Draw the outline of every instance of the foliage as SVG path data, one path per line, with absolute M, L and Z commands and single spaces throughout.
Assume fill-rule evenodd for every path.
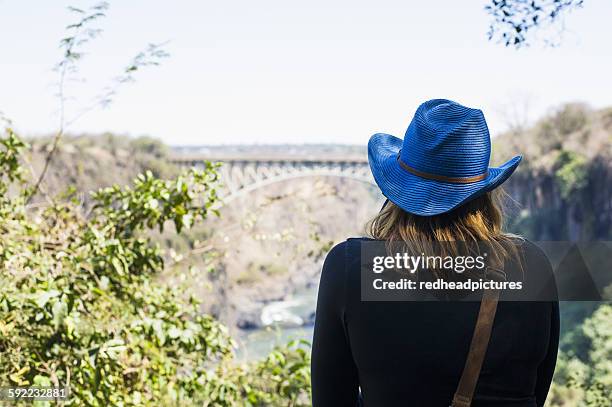
M 551 152 L 561 149 L 564 143 L 572 139 L 581 139 L 584 133 L 581 130 L 588 132 L 589 119 L 593 114 L 587 106 L 575 103 L 573 104 L 566 104 L 557 109 L 548 117 L 537 124 L 535 134 L 537 138 L 536 143 L 540 148 L 540 152 L 545 154 Z
M 604 406 L 609 405 L 612 400 L 612 323 L 612 305 L 606 304 L 600 307 L 583 325 L 584 334 L 589 340 L 591 344 L 587 363 L 589 369 L 582 386 L 585 390 L 585 396 L 586 404 L 590 406 Z
M 484 7 L 493 19 L 493 21 L 490 26 L 488 35 L 490 40 L 496 38 L 507 47 L 511 46 L 519 48 L 528 44 L 530 37 L 536 28 L 550 26 L 555 23 L 566 13 L 583 5 L 584 0 L 492 0 Z
M 254 374 L 247 374 L 242 382 L 245 398 L 252 405 L 264 405 L 304 407 L 310 406 L 310 360 L 308 343 L 304 341 L 292 341 L 284 348 L 279 348 L 275 350 L 264 360 L 254 365 Z
M 2 148 L 2 153 L 0 156 L 0 194 L 5 198 L 8 191 L 8 185 L 13 182 L 17 181 L 22 182 L 24 173 L 19 161 L 19 155 L 21 150 L 26 147 L 26 144 L 16 136 L 17 135 L 9 127 L 7 130 L 7 137 L 0 139 L 0 145 Z
M 110 186 L 92 194 L 93 208 L 86 213 L 76 200 L 57 199 L 47 206 L 36 208 L 26 206 L 28 176 L 20 164 L 20 155 L 27 146 L 10 129 L 0 143 L 0 286 L 4 287 L 0 295 L 0 382 L 9 385 L 27 385 L 46 383 L 70 388 L 71 396 L 65 405 L 190 405 L 198 400 L 206 405 L 231 406 L 241 404 L 245 396 L 252 405 L 306 405 L 309 393 L 308 354 L 302 343 L 276 350 L 264 361 L 239 367 L 232 363 L 232 340 L 223 326 L 209 315 L 201 314 L 196 300 L 158 282 L 155 278 L 164 267 L 164 253 L 146 232 L 173 224 L 177 234 L 214 213 L 216 166 L 208 163 L 202 171 L 191 170 L 170 180 L 158 179 L 149 172 L 137 177 L 131 187 Z
M 276 348 L 264 360 L 240 366 L 226 366 L 220 368 L 221 376 L 226 378 L 224 389 L 225 396 L 230 405 L 238 405 L 247 407 L 264 406 L 287 407 L 306 407 L 311 405 L 310 398 L 310 355 L 308 342 L 302 341 L 291 341 L 286 347 Z M 206 406 L 212 405 L 209 399 L 204 398 L 197 400 Z
M 551 390 L 549 406 L 575 406 L 608 407 L 612 399 L 612 326 L 610 322 L 612 318 L 612 305 L 604 303 L 599 306 L 592 315 L 579 328 L 579 334 L 573 338 L 577 346 L 571 346 L 564 352 L 560 354 L 554 378 L 555 382 Z M 586 352 L 577 351 L 576 348 L 584 348 Z
M 557 160 L 557 168 L 555 175 L 562 198 L 569 200 L 573 194 L 579 193 L 581 189 L 585 188 L 588 184 L 588 162 L 586 158 L 576 153 L 570 151 L 560 150 Z
M 493 148 L 493 162 L 501 163 L 517 154 L 523 155 L 523 161 L 516 172 L 505 185 L 506 190 L 520 203 L 520 214 L 511 217 L 510 229 L 534 240 L 609 240 L 612 229 L 612 213 L 608 205 L 612 180 L 612 130 L 606 109 L 594 110 L 582 104 L 572 103 L 560 106 L 529 127 L 517 132 L 508 132 L 495 137 Z

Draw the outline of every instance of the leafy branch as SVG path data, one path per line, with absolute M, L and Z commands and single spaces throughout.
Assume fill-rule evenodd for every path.
M 507 47 L 512 46 L 518 49 L 528 44 L 529 37 L 535 29 L 549 27 L 558 22 L 564 15 L 573 10 L 582 7 L 584 0 L 492 0 L 484 8 L 494 20 L 490 25 L 488 34 L 489 40 L 496 38 Z
M 98 108 L 108 107 L 114 99 L 120 87 L 124 85 L 135 81 L 135 73 L 145 67 L 156 66 L 160 65 L 161 61 L 170 55 L 163 48 L 167 43 L 155 44 L 150 44 L 142 51 L 137 54 L 123 70 L 120 75 L 113 78 L 110 85 L 106 86 L 100 95 L 94 98 L 93 103 L 83 109 L 73 117 L 66 119 L 66 85 L 67 79 L 78 71 L 78 64 L 85 55 L 83 48 L 102 33 L 101 29 L 96 27 L 95 23 L 106 15 L 109 6 L 109 2 L 103 1 L 86 10 L 73 7 L 68 7 L 69 11 L 77 15 L 77 22 L 71 24 L 66 27 L 68 35 L 60 41 L 59 47 L 63 50 L 62 58 L 55 68 L 58 73 L 58 82 L 59 118 L 58 129 L 53 139 L 51 147 L 45 158 L 43 168 L 34 185 L 27 199 L 28 204 L 41 187 L 51 162 L 59 146 L 61 140 L 67 128 L 88 113 Z
M 29 195 L 27 202 L 30 202 L 33 197 L 39 190 L 48 170 L 48 168 L 58 147 L 65 130 L 65 107 L 66 101 L 65 86 L 68 75 L 76 73 L 77 69 L 77 62 L 83 58 L 84 54 L 82 47 L 101 34 L 101 29 L 92 27 L 93 23 L 106 15 L 105 13 L 109 6 L 108 2 L 101 2 L 87 11 L 74 7 L 68 7 L 69 11 L 75 14 L 79 17 L 78 21 L 67 26 L 68 36 L 62 39 L 59 46 L 63 51 L 62 58 L 55 68 L 59 76 L 57 85 L 58 89 L 59 111 L 59 118 L 58 129 L 53 139 L 52 146 L 47 155 L 44 162 L 43 168 Z

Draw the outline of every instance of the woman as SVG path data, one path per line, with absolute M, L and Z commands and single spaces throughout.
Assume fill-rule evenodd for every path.
M 370 225 L 370 233 L 375 240 L 414 242 L 485 242 L 491 247 L 504 279 L 524 282 L 527 287 L 531 281 L 548 281 L 548 295 L 539 296 L 546 301 L 509 301 L 513 294 L 499 293 L 492 290 L 482 290 L 473 301 L 362 301 L 362 249 L 371 239 L 350 239 L 333 247 L 323 265 L 318 298 L 312 356 L 312 394 L 314 407 L 335 407 L 363 405 L 367 407 L 418 406 L 543 406 L 554 372 L 559 336 L 559 317 L 550 262 L 536 246 L 522 239 L 504 233 L 499 190 L 494 190 L 509 177 L 522 159 L 518 156 L 499 167 L 489 167 L 490 139 L 483 112 L 450 101 L 437 99 L 423 103 L 417 110 L 403 141 L 388 134 L 374 134 L 368 145 L 369 162 L 376 183 L 388 200 Z

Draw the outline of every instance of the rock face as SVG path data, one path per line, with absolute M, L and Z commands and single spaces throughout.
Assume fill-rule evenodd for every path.
M 610 161 L 606 162 L 601 157 L 586 165 L 586 183 L 573 190 L 567 195 L 562 195 L 557 172 L 541 171 L 519 171 L 507 182 L 505 189 L 519 205 L 512 205 L 511 212 L 512 216 L 509 227 L 512 231 L 522 234 L 533 240 L 564 240 L 577 241 L 608 240 L 612 239 L 612 166 Z
M 214 266 L 216 277 L 210 279 L 208 287 L 199 288 L 195 280 L 194 288 L 196 295 L 203 300 L 203 311 L 216 313 L 226 325 L 246 330 L 257 329 L 268 325 L 295 326 L 308 324 L 313 309 L 294 311 L 298 304 L 292 304 L 296 292 L 308 291 L 314 300 L 323 259 L 334 244 L 352 236 L 363 236 L 365 223 L 374 215 L 380 206 L 381 196 L 373 186 L 338 178 L 312 177 L 271 185 L 227 206 L 222 208 L 220 219 L 206 223 L 207 233 L 212 234 L 208 242 L 219 252 L 218 261 Z
M 612 239 L 612 109 L 593 111 L 583 105 L 567 105 L 538 122 L 530 129 L 504 134 L 494 139 L 494 156 L 496 164 L 515 154 L 523 154 L 524 158 L 517 171 L 504 186 L 518 205 L 511 205 L 509 229 L 524 235 L 533 240 L 570 240 L 574 241 L 607 240 Z

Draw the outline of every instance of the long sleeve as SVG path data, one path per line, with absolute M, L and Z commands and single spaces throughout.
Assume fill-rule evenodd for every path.
M 317 304 L 312 353 L 312 397 L 313 407 L 356 407 L 359 388 L 357 369 L 353 360 L 344 322 L 344 317 L 346 302 L 346 272 L 345 261 L 346 241 L 334 247 L 327 256 L 322 269 Z
M 555 368 L 558 350 L 560 330 L 559 303 L 553 301 L 552 306 L 551 324 L 548 351 L 545 358 L 538 367 L 536 387 L 535 393 L 537 406 L 543 406 L 545 402 L 552 380 Z

